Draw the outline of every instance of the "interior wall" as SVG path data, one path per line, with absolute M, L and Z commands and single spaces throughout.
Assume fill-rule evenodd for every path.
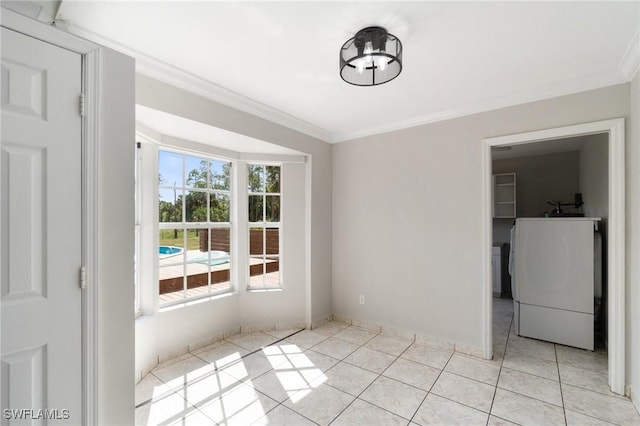
M 627 324 L 627 359 L 626 367 L 631 389 L 631 397 L 636 407 L 640 412 L 640 256 L 640 198 L 640 72 L 636 72 L 635 77 L 631 82 L 630 95 L 630 119 L 627 125 L 628 136 L 626 150 L 626 227 L 627 241 L 626 248 L 627 262 L 627 296 L 626 300 Z
M 482 169 L 481 140 L 485 138 L 629 116 L 629 84 L 609 87 L 368 137 L 333 145 L 333 305 L 335 314 L 410 331 L 429 337 L 480 349 L 482 341 L 483 260 L 482 233 Z M 365 295 L 365 305 L 358 304 L 358 295 Z
M 243 112 L 145 76 L 136 75 L 136 100 L 138 104 L 244 135 L 303 152 L 310 156 L 307 174 L 309 181 L 307 194 L 309 211 L 309 216 L 306 263 L 309 269 L 306 283 L 308 308 L 305 314 L 307 324 L 319 321 L 331 315 L 331 298 L 332 242 L 331 237 L 332 219 L 331 194 L 332 184 L 331 145 L 315 138 Z
M 100 74 L 102 81 L 100 88 L 100 115 L 99 178 L 98 203 L 99 207 L 98 222 L 98 240 L 97 244 L 99 280 L 98 331 L 98 424 L 109 425 L 134 424 L 134 391 L 131 379 L 134 373 L 134 313 L 132 307 L 134 296 L 133 278 L 134 274 L 134 202 L 133 197 L 134 189 L 134 172 L 133 168 L 135 123 L 134 59 L 103 47 L 100 64 Z
M 557 153 L 493 160 L 492 164 L 493 174 L 516 172 L 516 217 L 543 217 L 544 213 L 553 210 L 553 207 L 546 203 L 546 200 L 573 202 L 575 192 L 579 192 L 580 163 L 578 151 L 571 151 Z M 510 243 L 510 232 L 514 219 L 493 219 L 493 242 Z
M 609 194 L 608 163 L 609 159 L 608 150 L 608 134 L 601 134 L 599 135 L 594 135 L 584 139 L 579 154 L 579 190 L 583 195 L 584 204 L 583 209 L 586 216 L 608 218 L 609 207 L 608 198 Z

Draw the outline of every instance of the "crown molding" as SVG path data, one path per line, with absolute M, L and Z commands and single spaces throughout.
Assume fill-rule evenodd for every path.
M 261 103 L 215 84 L 205 79 L 175 67 L 85 28 L 66 22 L 67 30 L 71 33 L 135 58 L 136 64 L 136 72 L 140 74 L 209 99 L 227 106 L 258 117 L 327 142 L 332 140 L 332 134 L 328 131 L 291 115 Z
M 497 98 L 465 105 L 460 107 L 395 122 L 382 126 L 364 128 L 350 132 L 336 133 L 312 124 L 286 113 L 224 88 L 200 77 L 163 62 L 113 40 L 79 26 L 66 22 L 67 31 L 76 35 L 136 58 L 136 72 L 233 108 L 308 135 L 329 143 L 337 143 L 418 126 L 542 100 L 629 82 L 634 77 L 640 67 L 640 30 L 636 31 L 615 71 L 588 77 L 578 80 L 572 80 L 542 88 L 528 90 Z
M 629 82 L 633 79 L 640 68 L 640 29 L 638 29 L 629 43 L 625 52 L 618 66 L 621 71 Z
M 337 143 L 414 127 L 437 122 L 505 108 L 586 91 L 628 82 L 619 70 L 608 73 L 590 77 L 576 81 L 569 81 L 539 89 L 533 89 L 501 97 L 466 105 L 461 107 L 400 121 L 383 126 L 363 129 L 352 132 L 334 134 L 333 142 Z

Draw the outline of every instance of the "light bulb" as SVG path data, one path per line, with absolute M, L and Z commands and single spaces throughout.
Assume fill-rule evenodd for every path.
M 365 66 L 365 61 L 361 60 L 358 60 L 356 63 L 356 69 L 359 74 L 362 74 L 364 70 Z
M 370 55 L 373 51 L 373 46 L 371 41 L 367 41 L 365 44 L 364 51 L 362 52 L 366 55 Z
M 386 58 L 382 57 L 378 59 L 377 65 L 380 71 L 384 71 L 385 70 L 387 65 L 387 61 Z

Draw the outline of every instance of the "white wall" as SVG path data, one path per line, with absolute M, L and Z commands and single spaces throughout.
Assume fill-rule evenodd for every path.
M 640 168 L 640 72 L 636 72 L 630 88 L 630 118 L 627 129 L 629 133 L 626 154 L 626 199 L 627 203 L 626 220 L 627 243 L 626 247 L 627 261 L 627 320 L 627 372 L 631 386 L 631 397 L 640 412 L 640 219 Z
M 134 371 L 134 314 L 132 308 L 134 297 L 133 275 L 134 241 L 134 172 L 133 168 L 135 123 L 134 104 L 134 60 L 104 47 L 102 51 L 101 66 L 102 84 L 100 88 L 101 103 L 100 133 L 99 191 L 97 195 L 99 207 L 98 224 L 98 271 L 99 275 L 98 338 L 98 425 L 117 425 L 134 424 L 134 393 L 132 378 Z
M 333 306 L 334 314 L 411 331 L 421 335 L 480 349 L 482 340 L 482 226 L 482 167 L 481 142 L 483 138 L 563 126 L 618 117 L 629 117 L 629 84 L 624 84 L 596 90 L 517 106 L 341 143 L 333 146 Z M 365 305 L 358 304 L 359 294 L 365 295 Z

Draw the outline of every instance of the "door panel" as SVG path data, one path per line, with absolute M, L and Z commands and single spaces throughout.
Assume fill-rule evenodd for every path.
M 2 409 L 34 409 L 68 410 L 70 424 L 82 423 L 81 291 L 79 287 L 79 269 L 81 265 L 81 163 L 81 119 L 79 115 L 79 96 L 81 92 L 81 55 L 6 29 L 2 27 L 2 131 L 0 147 L 1 157 L 1 291 L 1 359 Z M 42 420 L 13 420 L 3 417 L 2 424 L 41 424 Z

